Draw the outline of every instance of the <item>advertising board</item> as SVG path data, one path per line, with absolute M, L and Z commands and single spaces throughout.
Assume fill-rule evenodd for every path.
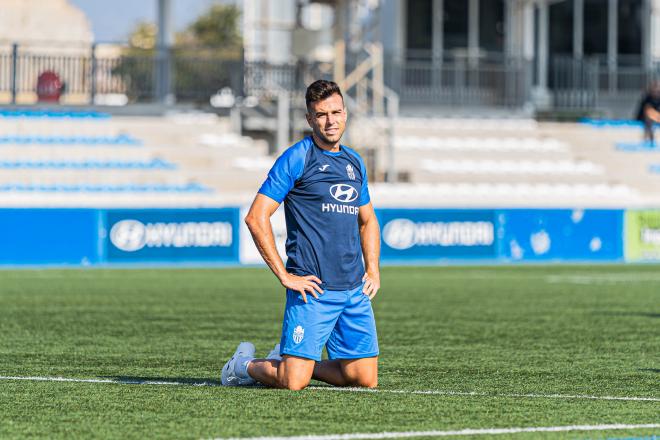
M 0 264 L 10 265 L 41 264 L 68 265 L 88 265 L 98 263 L 99 235 L 99 220 L 98 211 L 86 209 L 0 209 Z
M 627 211 L 625 219 L 625 239 L 626 243 L 625 254 L 626 261 L 647 261 L 660 260 L 660 210 L 645 210 L 641 211 Z
M 382 209 L 377 211 L 382 234 L 382 261 L 462 259 L 495 259 L 497 250 L 496 237 L 495 210 L 456 210 L 434 209 Z
M 499 256 L 512 261 L 529 260 L 568 260 L 591 261 L 616 261 L 623 259 L 623 242 L 622 238 L 623 210 L 580 210 L 558 209 L 552 210 L 534 209 L 498 210 L 498 234 L 500 246 Z
M 238 263 L 239 234 L 238 227 L 239 208 L 221 208 L 219 209 L 197 209 L 109 210 L 105 212 L 105 251 L 103 257 L 109 262 L 209 262 Z

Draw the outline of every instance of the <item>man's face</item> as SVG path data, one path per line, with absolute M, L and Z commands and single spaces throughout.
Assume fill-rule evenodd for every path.
M 338 94 L 333 94 L 327 98 L 310 104 L 308 110 L 306 117 L 309 124 L 316 136 L 325 143 L 332 144 L 338 143 L 345 130 L 347 115 L 342 97 Z

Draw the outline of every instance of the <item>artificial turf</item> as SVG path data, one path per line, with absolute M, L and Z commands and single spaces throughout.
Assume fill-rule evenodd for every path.
M 110 379 L 118 383 L 79 383 L 0 380 L 0 438 L 197 438 L 279 436 L 577 425 L 660 423 L 660 402 L 552 397 L 522 397 L 514 394 L 617 396 L 660 398 L 660 271 L 657 266 L 385 267 L 382 274 L 382 289 L 373 301 L 380 339 L 380 389 L 479 393 L 472 395 L 342 392 L 316 388 L 295 392 L 257 388 L 226 388 L 217 386 L 125 384 L 146 380 L 217 383 L 222 365 L 241 340 L 252 340 L 263 355 L 278 341 L 284 301 L 283 289 L 265 269 L 39 270 L 0 271 L 0 376 L 26 376 Z M 511 434 L 496 438 L 603 438 L 659 435 L 660 429 L 648 428 L 627 431 Z

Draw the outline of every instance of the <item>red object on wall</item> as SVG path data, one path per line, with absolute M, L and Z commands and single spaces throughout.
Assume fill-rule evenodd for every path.
M 63 88 L 63 83 L 57 74 L 52 71 L 45 71 L 39 75 L 37 83 L 37 90 L 38 100 L 41 102 L 59 102 Z

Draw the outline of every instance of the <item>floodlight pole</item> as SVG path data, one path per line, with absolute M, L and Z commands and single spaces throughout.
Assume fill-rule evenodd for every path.
M 156 100 L 162 104 L 172 104 L 174 101 L 174 96 L 172 92 L 172 58 L 172 46 L 173 40 L 171 20 L 171 0 L 158 0 L 158 31 L 155 66 L 155 82 L 154 87 Z

